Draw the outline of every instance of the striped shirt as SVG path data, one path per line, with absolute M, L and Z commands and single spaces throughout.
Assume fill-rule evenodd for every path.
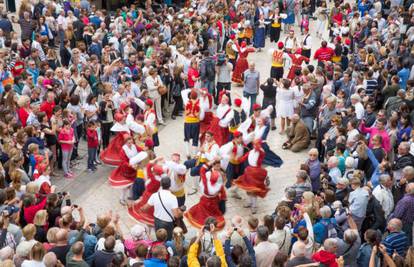
M 384 239 L 383 244 L 385 245 L 387 252 L 391 257 L 394 252 L 395 249 L 400 256 L 404 257 L 409 246 L 408 244 L 408 240 L 407 235 L 403 232 L 392 232 Z
M 365 87 L 366 95 L 371 96 L 373 96 L 375 91 L 379 90 L 378 89 L 378 84 L 377 80 L 373 79 L 369 80 L 365 80 Z

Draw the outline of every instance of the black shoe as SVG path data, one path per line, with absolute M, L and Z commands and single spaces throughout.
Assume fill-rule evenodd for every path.
M 174 115 L 172 115 L 171 118 L 172 120 L 176 120 L 176 116 Z
M 272 132 L 273 131 L 277 129 L 274 125 L 273 127 L 271 127 Z

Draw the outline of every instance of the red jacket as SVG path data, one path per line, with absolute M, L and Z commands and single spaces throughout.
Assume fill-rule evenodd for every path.
M 87 144 L 88 148 L 97 148 L 99 144 L 98 135 L 96 130 L 88 129 L 87 130 Z
M 54 102 L 50 103 L 46 101 L 45 101 L 41 104 L 40 109 L 40 111 L 45 112 L 49 120 L 51 118 L 53 114 L 53 110 L 56 105 Z
M 47 199 L 46 197 L 38 204 L 32 205 L 28 207 L 24 208 L 24 217 L 26 221 L 27 224 L 33 223 L 33 222 L 36 212 L 45 208 Z
M 26 127 L 27 120 L 29 116 L 29 114 L 22 106 L 19 110 L 18 108 L 18 116 L 21 123 L 23 127 Z
M 314 59 L 316 59 L 319 61 L 331 61 L 333 54 L 334 56 L 334 51 L 332 48 L 328 47 L 322 47 L 317 50 L 316 51 L 314 55 Z
M 338 267 L 338 265 L 336 261 L 336 255 L 332 253 L 328 252 L 324 250 L 320 250 L 322 251 L 317 252 L 312 256 L 312 260 L 319 263 L 323 264 L 328 267 Z

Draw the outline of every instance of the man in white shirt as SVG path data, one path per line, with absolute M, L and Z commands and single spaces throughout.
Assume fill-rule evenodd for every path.
M 37 49 L 35 50 L 39 51 L 39 56 L 41 60 L 42 61 L 46 61 L 47 59 L 43 49 L 40 43 L 40 39 L 41 37 L 39 33 L 36 33 L 35 37 L 35 41 L 34 39 L 31 46 L 32 48 L 33 49 Z
M 360 96 L 357 94 L 353 94 L 351 97 L 351 102 L 352 104 L 355 108 L 356 117 L 359 121 L 360 120 L 364 117 L 365 111 L 363 105 L 362 105 Z
M 176 196 L 173 195 L 170 190 L 171 185 L 171 181 L 169 177 L 165 177 L 160 180 L 161 188 L 158 192 L 151 195 L 147 203 L 140 209 L 144 211 L 147 210 L 150 206 L 154 206 L 154 223 L 155 231 L 162 228 L 166 230 L 168 235 L 167 240 L 171 240 L 174 227 L 174 219 L 182 217 L 182 211 L 178 207 L 178 202 Z
M 256 259 L 256 266 L 259 267 L 265 267 L 272 266 L 272 263 L 275 256 L 278 253 L 279 249 L 277 244 L 272 243 L 268 241 L 269 231 L 267 227 L 262 225 L 258 227 L 257 232 L 256 239 L 257 237 L 257 245 L 254 247 Z
M 374 188 L 373 192 L 372 193 L 379 202 L 381 205 L 384 211 L 385 218 L 387 218 L 391 213 L 394 208 L 394 199 L 391 190 L 393 184 L 393 180 L 392 179 L 388 174 L 384 174 L 379 177 L 379 180 L 380 184 Z

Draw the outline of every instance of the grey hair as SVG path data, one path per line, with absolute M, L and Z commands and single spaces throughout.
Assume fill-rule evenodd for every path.
M 287 198 L 290 199 L 294 199 L 296 196 L 296 190 L 294 188 L 290 187 L 288 187 L 287 189 L 286 187 L 285 193 Z
M 413 183 L 409 183 L 406 188 L 406 193 L 411 194 L 409 195 L 414 195 L 414 185 Z
M 412 166 L 407 166 L 405 167 L 404 167 L 402 171 L 404 175 L 406 175 L 410 177 L 414 177 L 414 167 Z
M 321 218 L 330 218 L 331 216 L 331 211 L 330 207 L 326 206 L 323 206 L 319 211 L 321 216 L 323 217 Z
M 337 240 L 333 238 L 329 238 L 325 240 L 323 244 L 325 250 L 329 252 L 333 252 L 337 244 Z
M 298 244 L 295 244 L 292 248 L 292 254 L 296 257 L 298 257 L 305 256 L 306 252 L 306 247 L 304 243 L 302 242 L 295 242 Z
M 307 181 L 309 177 L 306 171 L 302 170 L 299 170 L 296 175 L 297 178 L 300 178 L 304 180 L 305 181 Z
M 379 180 L 380 184 L 383 184 L 387 182 L 391 179 L 390 175 L 386 174 L 382 174 L 381 176 L 380 174 Z
M 357 230 L 353 229 L 347 229 L 344 233 L 344 241 L 348 243 L 349 244 L 353 244 L 358 238 L 358 234 Z
M 400 145 L 401 146 L 408 151 L 410 150 L 410 144 L 407 142 L 401 142 Z
M 266 241 L 268 240 L 269 232 L 268 228 L 266 226 L 262 225 L 257 228 L 257 237 L 258 237 L 260 241 Z
M 395 219 L 390 220 L 388 224 L 388 226 L 394 230 L 394 231 L 399 232 L 400 232 L 402 228 L 402 224 L 401 220 L 397 219 L 398 218 L 393 218 Z

